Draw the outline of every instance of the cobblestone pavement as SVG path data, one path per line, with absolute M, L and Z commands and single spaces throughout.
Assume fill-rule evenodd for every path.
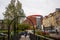
M 20 40 L 30 40 L 29 35 L 26 36 L 26 37 L 23 35 L 22 34 Z

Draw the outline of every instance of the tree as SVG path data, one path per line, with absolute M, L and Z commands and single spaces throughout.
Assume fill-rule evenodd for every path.
M 25 18 L 17 18 L 15 17 L 19 16 L 25 16 L 24 12 L 22 8 L 22 4 L 18 1 L 20 0 L 11 0 L 9 4 L 6 8 L 6 10 L 4 14 L 4 19 L 7 20 L 8 20 L 7 23 L 8 26 L 10 22 L 9 21 L 9 20 L 13 20 L 15 18 L 16 18 L 14 21 L 11 27 L 9 28 L 13 27 L 11 28 L 14 28 L 14 34 L 15 32 L 14 36 L 16 33 L 16 29 L 17 25 L 20 21 L 21 20 Z
M 30 25 L 28 24 L 18 24 L 18 29 L 23 31 L 30 28 Z
M 25 16 L 24 12 L 22 8 L 22 5 L 19 0 L 11 0 L 9 4 L 6 8 L 6 10 L 3 15 L 4 15 L 4 19 L 7 21 L 7 26 L 10 22 L 9 21 L 13 20 L 15 17 L 20 16 Z M 21 17 L 20 17 L 16 19 L 15 20 L 16 23 L 21 22 L 19 21 L 25 19 Z
M 11 20 L 17 16 L 21 16 L 19 15 L 24 16 L 25 16 L 24 12 L 22 8 L 22 4 L 17 0 L 11 0 L 11 1 L 7 7 L 6 6 L 6 10 L 4 14 L 5 19 L 7 19 Z M 17 2 L 17 3 L 16 4 L 16 2 Z

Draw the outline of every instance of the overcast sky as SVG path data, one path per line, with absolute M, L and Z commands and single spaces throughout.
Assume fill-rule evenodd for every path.
M 22 2 L 22 7 L 26 15 L 27 16 L 37 14 L 45 16 L 52 12 L 54 12 L 56 8 L 60 8 L 60 0 L 20 0 L 21 4 Z M 5 7 L 7 7 L 8 3 L 9 5 L 10 0 L 0 0 L 0 19 L 3 19 L 3 14 L 1 14 L 5 11 Z

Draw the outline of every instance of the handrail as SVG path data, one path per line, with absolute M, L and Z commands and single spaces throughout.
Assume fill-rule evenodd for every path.
M 36 35 L 39 36 L 45 39 L 50 40 L 55 40 L 47 37 L 45 37 L 41 35 Z
M 38 40 L 40 40 L 40 38 L 46 40 L 55 40 L 51 38 L 50 38 L 40 35 L 35 34 L 34 36 L 34 34 L 30 34 L 31 39 Z

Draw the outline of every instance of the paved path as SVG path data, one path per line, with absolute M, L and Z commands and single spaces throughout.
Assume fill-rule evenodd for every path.
M 50 34 L 51 37 L 60 38 L 60 34 Z
M 23 35 L 22 34 L 20 40 L 30 40 L 29 35 L 26 36 L 26 37 Z
M 50 34 L 50 36 L 56 39 L 59 39 L 60 40 L 60 34 Z

